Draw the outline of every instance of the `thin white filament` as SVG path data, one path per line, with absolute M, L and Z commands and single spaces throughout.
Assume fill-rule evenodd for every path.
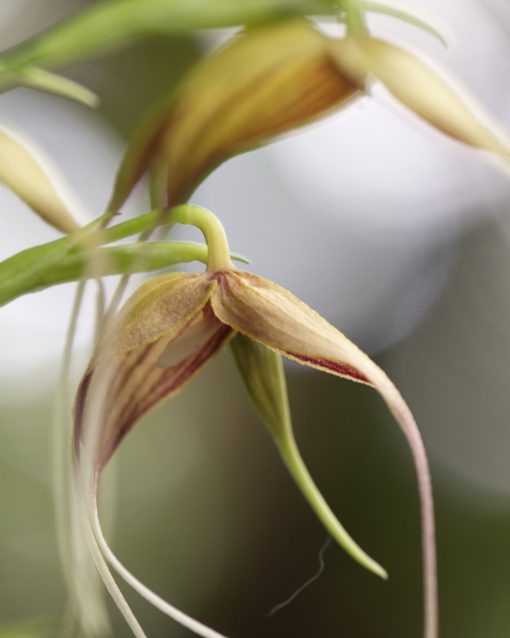
M 102 596 L 98 593 L 96 584 L 97 574 L 90 572 L 90 565 L 76 536 L 76 528 L 73 512 L 74 505 L 69 487 L 72 483 L 71 468 L 71 433 L 69 416 L 70 408 L 68 400 L 69 390 L 69 382 L 73 345 L 86 284 L 83 280 L 78 284 L 66 336 L 56 397 L 53 436 L 53 471 L 55 520 L 58 550 L 69 595 L 69 599 L 63 615 L 60 631 L 62 637 L 67 638 L 72 634 L 78 620 L 80 625 L 87 635 L 103 635 L 109 626 L 108 615 Z
M 96 496 L 97 475 L 96 470 L 96 461 L 101 432 L 100 423 L 102 409 L 107 391 L 108 383 L 105 382 L 87 417 L 87 421 L 84 425 L 84 436 L 80 452 L 80 458 L 76 463 L 74 478 L 76 501 L 76 506 L 74 512 L 74 520 L 80 536 L 81 546 L 85 543 L 89 550 L 98 572 L 108 592 L 136 638 L 147 638 L 146 634 L 129 606 L 117 584 L 99 548 L 93 529 L 93 516 L 89 513 L 97 509 Z
M 425 448 L 419 429 L 409 408 L 398 392 L 397 395 L 399 400 L 395 401 L 395 388 L 391 389 L 386 395 L 385 389 L 381 389 L 381 394 L 385 395 L 390 408 L 401 428 L 410 448 L 416 471 L 420 504 L 422 531 L 423 572 L 424 592 L 424 615 L 425 621 L 424 638 L 437 638 L 439 634 L 439 622 L 437 572 L 437 562 L 435 532 L 435 520 L 431 476 Z
M 81 529 L 90 552 L 98 572 L 104 584 L 113 600 L 136 638 L 148 638 L 132 611 L 119 588 L 102 554 L 93 531 L 91 517 L 87 514 L 90 510 L 95 508 L 96 500 L 95 490 L 91 482 L 92 487 L 89 491 L 89 496 L 88 500 L 82 493 L 79 497 L 80 508 L 79 515 L 81 522 Z M 83 486 L 77 485 L 78 489 Z
M 160 611 L 191 631 L 203 638 L 226 638 L 224 635 L 212 629 L 181 611 L 160 597 L 137 579 L 118 559 L 109 546 L 103 534 L 99 519 L 97 505 L 97 500 L 94 498 L 90 503 L 89 517 L 91 526 L 98 546 L 103 555 L 106 560 L 112 567 L 124 580 L 128 584 L 145 599 Z

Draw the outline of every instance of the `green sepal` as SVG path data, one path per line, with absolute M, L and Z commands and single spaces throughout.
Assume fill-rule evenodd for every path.
M 293 433 L 284 372 L 281 355 L 239 333 L 230 342 L 230 347 L 248 393 L 259 416 L 270 432 L 283 460 L 293 479 L 315 513 L 335 541 L 356 561 L 370 571 L 384 579 L 388 577 L 387 572 L 358 546 L 339 521 L 316 486 L 299 452 Z

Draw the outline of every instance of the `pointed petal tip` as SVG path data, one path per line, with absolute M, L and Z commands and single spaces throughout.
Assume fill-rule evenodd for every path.
M 363 88 L 372 80 L 381 82 L 389 93 L 417 116 L 441 132 L 462 143 L 493 154 L 502 158 L 505 163 L 510 153 L 510 138 L 494 122 L 479 104 L 454 82 L 427 60 L 411 51 L 383 40 L 369 36 L 365 35 L 349 35 L 332 43 L 333 55 L 340 70 Z

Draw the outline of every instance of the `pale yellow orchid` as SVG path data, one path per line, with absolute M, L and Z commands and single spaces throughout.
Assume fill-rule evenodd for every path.
M 101 340 L 79 388 L 75 408 L 75 443 L 77 460 L 91 465 L 93 495 L 102 470 L 122 440 L 143 415 L 178 392 L 236 334 L 259 346 L 304 365 L 371 386 L 380 393 L 411 444 L 418 472 L 424 530 L 424 556 L 427 638 L 436 636 L 436 612 L 434 531 L 430 482 L 423 445 L 410 410 L 389 378 L 372 360 L 322 317 L 288 291 L 276 284 L 232 266 L 223 229 L 215 217 L 203 209 L 190 206 L 173 209 L 173 222 L 192 223 L 203 229 L 209 248 L 209 262 L 206 272 L 164 274 L 143 284 L 127 302 Z M 387 573 L 354 542 L 325 503 L 305 471 L 293 442 L 279 420 L 278 396 L 280 381 L 271 375 L 271 360 L 259 365 L 260 356 L 237 344 L 234 353 L 259 412 L 270 427 L 291 472 L 331 535 L 363 566 L 384 578 Z M 148 598 L 147 590 L 141 588 L 117 561 L 108 548 L 103 547 L 115 568 Z M 218 635 L 209 633 L 187 621 L 187 626 L 204 636 Z M 182 622 L 182 614 L 167 606 L 163 610 Z M 257 368 L 255 376 L 249 372 L 250 365 Z M 259 388 L 274 381 L 274 388 Z

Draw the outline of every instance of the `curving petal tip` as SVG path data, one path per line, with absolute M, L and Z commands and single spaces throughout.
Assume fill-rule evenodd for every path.
M 55 171 L 46 158 L 29 143 L 14 132 L 0 126 L 0 183 L 4 184 L 22 200 L 47 223 L 64 233 L 70 233 L 80 228 L 81 224 L 85 219 L 84 213 L 72 202 L 55 176 Z
M 391 94 L 417 115 L 436 128 L 453 138 L 464 143 L 493 153 L 508 160 L 510 156 L 510 142 L 470 96 L 457 87 L 440 72 L 414 54 L 388 42 L 365 35 L 351 35 L 339 40 L 331 40 L 331 50 L 340 71 L 361 87 L 365 87 L 370 79 L 380 81 Z

